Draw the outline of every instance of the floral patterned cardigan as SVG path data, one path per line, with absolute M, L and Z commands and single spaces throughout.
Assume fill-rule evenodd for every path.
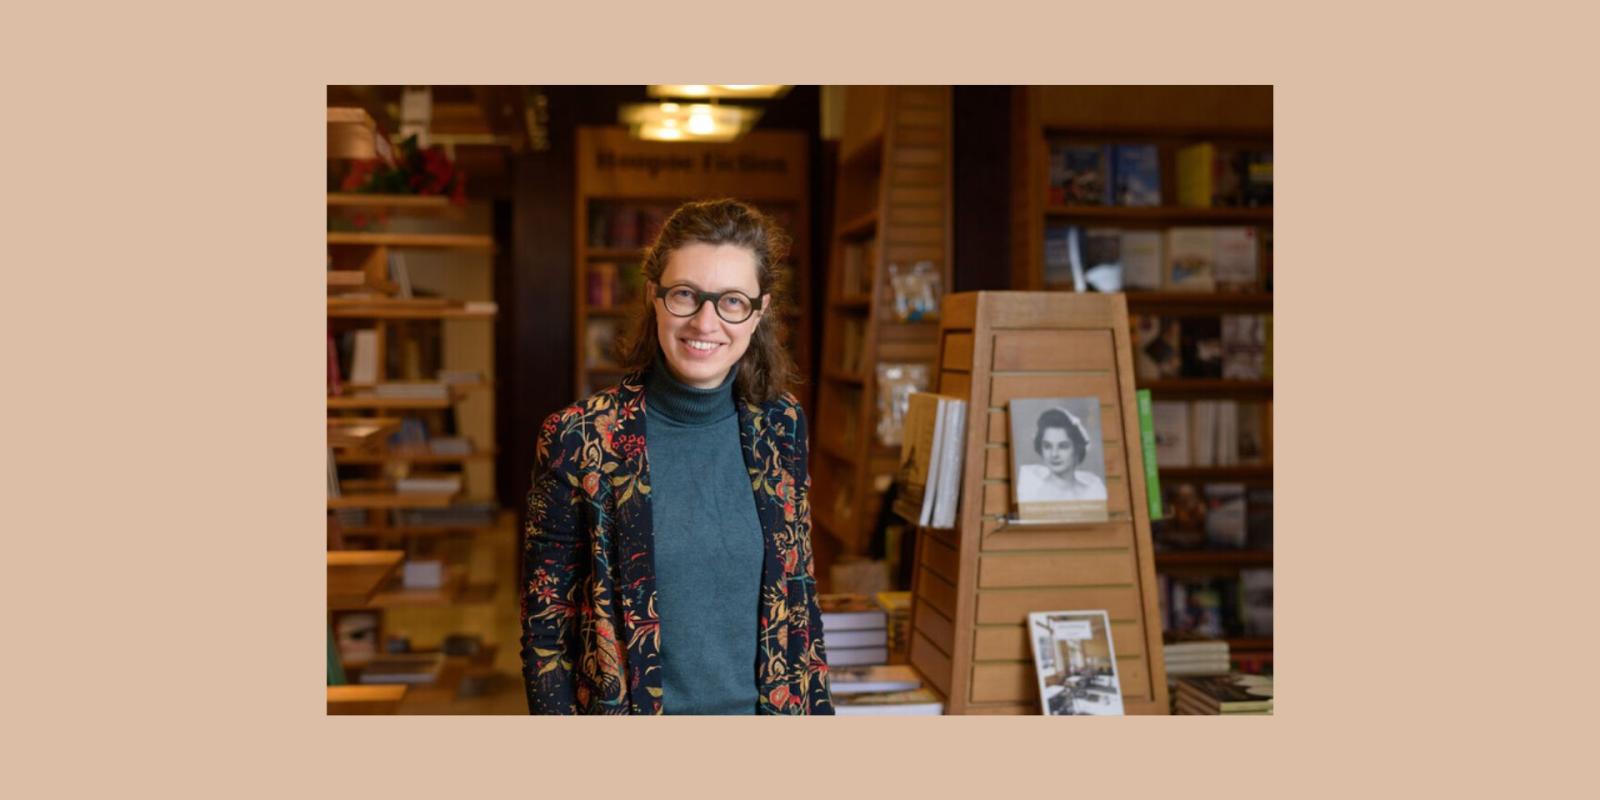
M 662 696 L 645 411 L 644 372 L 634 372 L 621 382 L 545 419 L 539 436 L 525 528 L 521 650 L 530 712 L 538 714 L 661 714 Z M 833 714 L 812 562 L 806 421 L 792 394 L 781 398 L 761 405 L 737 401 L 741 443 L 765 540 L 758 618 L 757 663 L 752 665 L 759 694 L 757 714 Z

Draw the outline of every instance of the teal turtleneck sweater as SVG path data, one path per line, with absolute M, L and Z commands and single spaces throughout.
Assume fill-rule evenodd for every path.
M 699 390 L 675 380 L 659 356 L 646 382 L 646 444 L 649 462 L 664 712 L 670 714 L 754 715 L 757 705 L 756 668 L 759 596 L 764 544 L 749 475 L 744 461 L 733 391 L 735 367 L 719 388 Z

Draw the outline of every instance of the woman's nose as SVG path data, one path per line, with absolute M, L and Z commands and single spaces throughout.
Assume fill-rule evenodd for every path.
M 690 320 L 696 328 L 702 330 L 713 330 L 718 320 L 715 310 L 711 301 L 707 301 L 702 303 L 694 316 Z

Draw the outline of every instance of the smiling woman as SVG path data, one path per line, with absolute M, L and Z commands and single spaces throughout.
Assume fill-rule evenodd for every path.
M 546 419 L 538 442 L 524 546 L 523 657 L 531 713 L 833 714 L 812 563 L 806 420 L 788 386 L 795 374 L 779 321 L 788 237 L 773 221 L 745 203 L 721 200 L 686 204 L 675 211 L 646 255 L 643 272 L 649 286 L 622 359 L 631 371 L 622 381 Z

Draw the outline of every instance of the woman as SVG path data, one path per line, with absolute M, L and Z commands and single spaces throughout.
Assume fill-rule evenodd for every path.
M 644 309 L 621 353 L 629 372 L 621 382 L 545 419 L 539 439 L 526 528 L 522 652 L 531 713 L 833 714 L 812 565 L 806 421 L 795 398 L 785 390 L 795 369 L 783 346 L 777 307 L 789 239 L 770 219 L 743 203 L 725 200 L 684 204 L 670 217 L 644 259 Z
M 1107 498 L 1104 482 L 1093 473 L 1077 470 L 1088 455 L 1090 438 L 1086 429 L 1071 413 L 1061 408 L 1049 408 L 1039 416 L 1033 448 L 1045 463 L 1021 466 L 1016 496 L 1023 501 L 1036 502 L 1071 500 L 1103 500 Z

